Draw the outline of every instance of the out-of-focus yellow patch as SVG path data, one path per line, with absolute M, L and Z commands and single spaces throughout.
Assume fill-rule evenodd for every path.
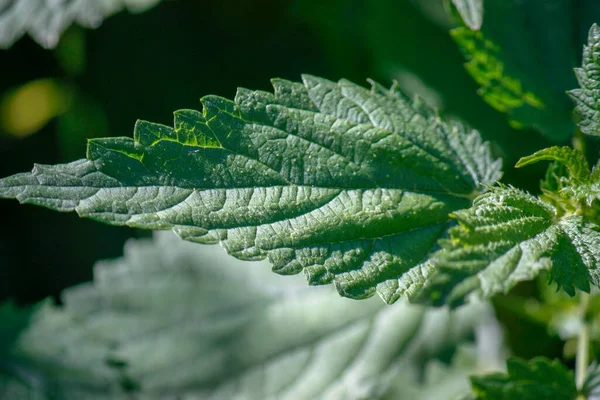
M 69 107 L 72 97 L 72 91 L 64 85 L 54 79 L 40 79 L 25 84 L 6 93 L 0 101 L 0 130 L 5 134 L 18 137 L 25 137 L 43 128 L 49 121 L 65 112 Z

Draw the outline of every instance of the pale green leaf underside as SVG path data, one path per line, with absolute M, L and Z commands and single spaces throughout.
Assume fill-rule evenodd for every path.
M 152 229 L 172 229 L 184 239 L 201 243 L 221 243 L 228 253 L 245 260 L 260 260 L 268 256 L 276 272 L 292 275 L 304 270 L 311 285 L 334 283 L 343 297 L 366 298 L 378 291 L 386 302 L 394 302 L 401 294 L 415 295 L 432 270 L 425 259 L 445 230 L 450 212 L 467 207 L 482 185 L 499 179 L 499 161 L 492 160 L 487 144 L 482 143 L 478 133 L 440 121 L 433 111 L 418 101 L 411 102 L 395 89 L 387 90 L 375 84 L 370 91 L 346 81 L 336 83 L 306 75 L 303 84 L 274 79 L 275 94 L 239 89 L 234 101 L 214 96 L 203 97 L 204 112 L 185 110 L 175 112 L 175 128 L 138 121 L 133 138 L 94 139 L 89 142 L 87 159 L 56 166 L 36 166 L 32 173 L 19 174 L 0 181 L 0 195 L 62 211 L 77 211 L 79 215 L 112 224 Z
M 64 306 L 56 308 L 47 302 L 34 312 L 26 327 L 4 353 L 0 379 L 0 398 L 29 398 L 75 400 L 102 399 L 151 399 L 166 398 L 216 400 L 244 399 L 248 400 L 351 399 L 379 399 L 399 377 L 414 381 L 427 361 L 473 334 L 474 326 L 490 317 L 491 308 L 481 303 L 451 313 L 445 309 L 429 309 L 400 302 L 388 308 L 375 299 L 357 303 L 340 297 L 330 288 L 308 288 L 299 277 L 283 278 L 271 273 L 265 264 L 249 264 L 232 259 L 217 249 L 183 242 L 170 232 L 156 233 L 155 240 L 129 241 L 123 259 L 100 263 L 95 270 L 95 282 L 67 290 L 63 296 Z M 0 306 L 0 315 L 4 322 L 12 310 Z M 10 324 L 0 324 L 0 333 L 10 328 Z
M 558 361 L 553 361 L 539 357 L 527 362 L 516 358 L 507 360 L 507 373 L 495 373 L 482 376 L 475 376 L 471 378 L 473 391 L 476 395 L 476 400 L 502 400 L 509 399 L 532 400 L 542 399 L 553 400 L 573 400 L 578 394 L 573 373 Z
M 512 125 L 518 128 L 537 129 L 552 141 L 563 141 L 571 135 L 574 128 L 571 115 L 572 108 L 565 91 L 573 87 L 574 81 L 572 70 L 575 66 L 576 55 L 579 51 L 573 44 L 579 39 L 575 28 L 578 23 L 572 4 L 567 0 L 532 0 L 528 1 L 512 0 L 486 0 L 483 4 L 483 13 L 486 17 L 479 30 L 474 31 L 465 27 L 454 29 L 451 34 L 467 58 L 466 69 L 480 86 L 479 92 L 487 103 L 501 112 L 507 113 Z
M 24 34 L 28 34 L 37 42 L 44 47 L 49 48 L 55 47 L 59 40 L 60 36 L 73 22 L 86 27 L 97 27 L 103 19 L 125 8 L 131 12 L 142 12 L 158 4 L 162 0 L 87 0 L 65 1 L 43 0 L 7 0 L 0 3 L 0 48 L 8 48 Z
M 576 103 L 575 111 L 579 116 L 579 126 L 582 132 L 591 135 L 600 135 L 600 106 L 598 102 L 600 98 L 600 29 L 595 23 L 590 29 L 588 36 L 588 44 L 583 48 L 582 67 L 575 69 L 580 88 L 572 90 L 569 93 Z
M 582 217 L 574 215 L 555 220 L 554 207 L 517 189 L 498 187 L 478 198 L 471 209 L 455 212 L 459 225 L 450 229 L 450 238 L 441 242 L 442 250 L 432 256 L 437 271 L 431 278 L 425 293 L 436 302 L 457 305 L 475 298 L 488 298 L 496 294 L 506 293 L 520 282 L 534 279 L 541 271 L 548 271 L 552 280 L 569 294 L 574 295 L 576 288 L 589 292 L 590 282 L 597 286 L 600 282 L 600 234 L 595 224 L 584 222 Z

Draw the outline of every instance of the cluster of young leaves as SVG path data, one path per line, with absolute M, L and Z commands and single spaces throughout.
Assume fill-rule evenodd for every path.
M 357 303 L 340 297 L 330 288 L 309 288 L 298 278 L 284 278 L 271 273 L 265 263 L 250 264 L 231 259 L 218 249 L 184 242 L 171 233 L 158 232 L 152 240 L 138 240 L 127 243 L 124 259 L 96 264 L 94 282 L 65 290 L 61 307 L 46 301 L 31 309 L 17 309 L 9 304 L 0 305 L 0 359 L 0 397 L 8 399 L 138 399 L 163 398 L 200 399 L 335 399 L 344 398 L 397 399 L 408 393 L 430 393 L 442 390 L 463 394 L 468 388 L 467 373 L 475 369 L 474 356 L 460 358 L 450 369 L 452 380 L 436 378 L 429 371 L 427 387 L 419 387 L 415 382 L 428 363 L 472 336 L 475 326 L 492 318 L 490 306 L 484 304 L 470 305 L 456 312 L 399 303 L 389 308 L 374 299 Z
M 44 48 L 52 48 L 56 46 L 62 33 L 74 22 L 85 27 L 94 28 L 101 24 L 102 20 L 109 16 L 118 12 L 125 8 L 132 13 L 141 13 L 157 5 L 162 0 L 84 0 L 64 1 L 42 0 L 7 0 L 0 3 L 0 48 L 8 48 L 22 36 L 27 33 Z

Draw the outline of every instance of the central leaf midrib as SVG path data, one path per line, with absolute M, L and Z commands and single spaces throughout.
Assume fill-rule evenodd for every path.
M 360 186 L 345 186 L 311 185 L 291 183 L 285 185 L 239 186 L 217 187 L 201 187 L 194 185 L 189 186 L 177 185 L 164 185 L 159 183 L 153 184 L 132 184 L 123 182 L 118 178 L 100 169 L 94 165 L 95 170 L 80 176 L 69 174 L 64 174 L 76 179 L 83 180 L 87 176 L 98 172 L 119 182 L 120 186 L 102 186 L 84 183 L 73 185 L 55 185 L 38 183 L 42 187 L 58 187 L 87 189 L 152 188 L 156 187 L 197 191 L 210 190 L 260 189 L 294 187 L 301 187 L 332 190 L 347 191 L 359 190 L 363 191 L 380 189 L 378 190 L 400 191 L 410 193 L 429 195 L 446 195 L 457 198 L 463 198 L 471 201 L 475 193 L 458 193 L 448 190 L 426 189 L 427 188 L 418 189 L 411 187 L 390 187 L 377 185 L 372 187 Z M 0 180 L 0 192 L 4 189 L 8 189 L 19 186 L 18 184 L 12 185 L 6 183 L 6 180 Z M 35 177 L 46 174 L 46 170 L 32 176 Z M 87 160 L 89 163 L 94 164 L 94 160 Z M 31 173 L 24 173 L 23 174 L 28 175 Z M 269 167 L 272 171 L 277 172 L 273 170 Z

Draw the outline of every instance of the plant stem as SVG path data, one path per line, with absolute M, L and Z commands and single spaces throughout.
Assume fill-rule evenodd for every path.
M 576 359 L 576 368 L 575 372 L 577 389 L 581 390 L 587 377 L 587 371 L 589 363 L 589 341 L 590 343 L 589 331 L 590 327 L 587 319 L 588 308 L 590 300 L 590 296 L 588 293 L 580 292 L 580 309 L 582 320 L 582 325 L 578 335 Z M 585 394 L 580 394 L 576 400 L 585 400 L 586 398 Z
M 582 133 L 580 129 L 576 129 L 574 133 L 574 135 L 572 141 L 573 148 L 580 151 L 581 153 L 585 154 L 586 152 L 586 146 L 585 137 L 583 133 Z

